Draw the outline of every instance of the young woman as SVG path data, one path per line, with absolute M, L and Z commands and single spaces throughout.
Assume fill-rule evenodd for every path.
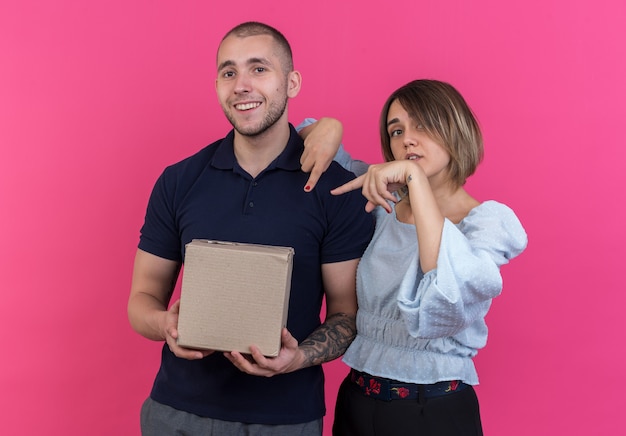
M 475 170 L 483 156 L 482 136 L 473 114 L 461 95 L 449 84 L 431 80 L 416 80 L 393 92 L 384 105 L 380 120 L 380 135 L 385 163 L 370 166 L 365 174 L 331 192 L 337 195 L 359 188 L 368 200 L 366 208 L 377 216 L 375 234 L 358 267 L 357 288 L 359 308 L 357 316 L 357 336 L 342 359 L 352 369 L 339 389 L 332 434 L 339 436 L 398 435 L 482 435 L 482 429 L 477 398 L 472 386 L 479 383 L 472 359 L 486 343 L 487 329 L 484 319 L 492 301 L 502 290 L 500 267 L 526 249 L 527 236 L 515 213 L 504 204 L 494 201 L 479 202 L 462 187 Z

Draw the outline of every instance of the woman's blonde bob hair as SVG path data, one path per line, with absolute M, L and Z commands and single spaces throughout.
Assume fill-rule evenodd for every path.
M 448 173 L 451 182 L 457 187 L 464 185 L 468 177 L 472 175 L 483 158 L 483 143 L 482 136 L 478 123 L 471 110 L 461 95 L 454 87 L 447 83 L 434 80 L 415 80 L 403 86 L 391 94 L 384 105 L 380 117 L 380 133 L 382 150 L 385 161 L 390 161 L 394 160 L 390 144 L 390 138 L 387 127 L 389 109 L 392 103 L 397 100 L 411 118 L 426 131 L 429 136 L 450 154 L 450 162 L 448 166 Z

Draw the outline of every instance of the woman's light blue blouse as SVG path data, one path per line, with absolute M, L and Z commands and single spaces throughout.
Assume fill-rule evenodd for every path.
M 486 201 L 473 209 L 463 221 L 456 225 L 445 219 L 437 267 L 425 274 L 420 270 L 415 226 L 398 221 L 394 211 L 388 215 L 381 207 L 376 208 L 376 229 L 372 240 L 360 262 L 357 274 L 357 289 L 359 308 L 357 315 L 357 335 L 342 359 L 346 364 L 355 369 L 379 376 L 414 383 L 427 384 L 448 380 L 460 380 L 473 385 L 478 384 L 478 377 L 472 359 L 487 342 L 487 327 L 484 319 L 493 298 L 500 294 L 502 289 L 500 267 L 525 250 L 528 236 L 511 208 L 495 201 Z

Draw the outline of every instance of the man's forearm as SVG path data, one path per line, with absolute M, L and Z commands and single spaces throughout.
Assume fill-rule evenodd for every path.
M 133 328 L 136 332 L 149 339 L 157 341 L 165 340 L 164 334 L 161 326 L 167 310 L 151 295 L 140 293 L 136 293 L 129 299 L 128 312 L 130 323 Z
M 356 320 L 355 315 L 350 315 L 343 313 L 338 313 L 328 316 L 323 324 L 318 328 L 306 339 L 299 346 L 304 355 L 303 368 L 320 364 L 333 360 L 343 355 L 350 344 L 354 339 L 356 335 Z

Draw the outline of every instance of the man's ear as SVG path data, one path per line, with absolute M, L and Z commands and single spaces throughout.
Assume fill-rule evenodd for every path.
M 294 70 L 289 73 L 287 78 L 288 84 L 288 94 L 287 94 L 289 98 L 293 98 L 297 96 L 301 88 L 302 80 L 301 74 L 297 71 Z

